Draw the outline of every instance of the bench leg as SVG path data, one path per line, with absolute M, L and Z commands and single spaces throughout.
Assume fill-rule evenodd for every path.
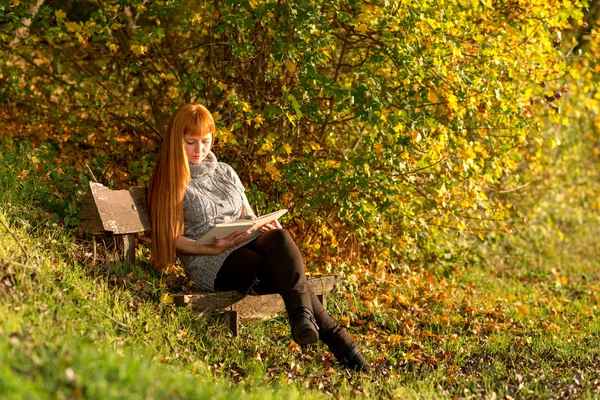
M 135 234 L 125 234 L 121 235 L 116 235 L 118 245 L 118 249 L 121 257 L 133 263 L 135 262 Z
M 234 310 L 224 310 L 226 311 L 211 314 L 210 316 L 211 320 L 216 321 L 224 322 L 228 326 L 231 331 L 233 336 L 238 336 L 239 328 L 239 321 L 238 312 Z

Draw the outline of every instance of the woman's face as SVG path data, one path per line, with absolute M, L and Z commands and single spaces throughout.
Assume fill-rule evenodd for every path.
M 197 137 L 193 137 L 187 134 L 184 135 L 184 144 L 187 156 L 189 163 L 194 164 L 198 164 L 203 161 L 210 151 L 211 147 L 212 139 L 212 133 L 209 133 L 202 136 Z

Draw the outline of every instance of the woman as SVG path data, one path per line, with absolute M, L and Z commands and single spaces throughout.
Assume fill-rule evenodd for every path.
M 369 371 L 370 367 L 345 329 L 334 322 L 307 284 L 302 257 L 290 234 L 275 220 L 261 228 L 260 232 L 235 232 L 224 238 L 215 237 L 214 242 L 208 245 L 196 245 L 192 243 L 216 224 L 243 218 L 251 219 L 255 217 L 245 195 L 243 186 L 237 175 L 229 165 L 218 162 L 211 151 L 215 135 L 215 125 L 211 114 L 202 105 L 186 105 L 179 108 L 170 119 L 156 166 L 149 184 L 148 205 L 152 230 L 152 267 L 160 272 L 174 263 L 177 253 L 180 257 L 186 272 L 202 290 L 213 291 L 234 290 L 245 293 L 279 293 L 283 298 L 288 315 L 293 339 L 301 346 L 323 340 L 341 364 L 355 370 Z

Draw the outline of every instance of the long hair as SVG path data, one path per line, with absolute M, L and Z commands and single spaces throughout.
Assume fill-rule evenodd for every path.
M 164 271 L 175 262 L 176 252 L 175 239 L 183 233 L 184 226 L 183 207 L 183 201 L 187 186 L 190 181 L 190 173 L 188 161 L 184 145 L 184 134 L 196 137 L 212 133 L 214 144 L 215 128 L 214 121 L 209 111 L 203 105 L 189 104 L 180 107 L 172 116 L 168 124 L 156 165 L 149 183 L 147 197 L 148 209 L 151 226 L 151 264 L 152 268 L 158 271 Z

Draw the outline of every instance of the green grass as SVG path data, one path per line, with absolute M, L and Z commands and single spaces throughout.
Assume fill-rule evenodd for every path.
M 140 247 L 136 264 L 119 263 L 102 251 L 94 262 L 90 245 L 70 226 L 75 215 L 67 204 L 76 204 L 87 183 L 65 165 L 62 175 L 52 175 L 53 149 L 17 143 L 3 146 L 0 161 L 0 218 L 10 231 L 0 228 L 0 398 L 100 398 L 104 399 L 287 398 L 353 397 L 368 398 L 503 398 L 597 398 L 600 394 L 600 264 L 594 240 L 600 233 L 591 218 L 584 236 L 576 233 L 552 243 L 552 231 L 531 238 L 524 234 L 481 248 L 481 263 L 454 267 L 452 272 L 432 267 L 393 272 L 384 266 L 346 279 L 357 279 L 358 285 L 339 288 L 328 305 L 331 314 L 347 325 L 375 369 L 372 375 L 353 373 L 340 369 L 321 343 L 304 354 L 292 343 L 284 316 L 256 324 L 243 324 L 239 337 L 232 337 L 226 327 L 193 318 L 187 310 L 162 303 L 162 297 L 176 286 L 173 277 L 156 274 L 147 268 L 147 249 Z M 57 187 L 63 188 L 62 198 L 56 198 Z M 67 179 L 72 189 L 65 193 Z

